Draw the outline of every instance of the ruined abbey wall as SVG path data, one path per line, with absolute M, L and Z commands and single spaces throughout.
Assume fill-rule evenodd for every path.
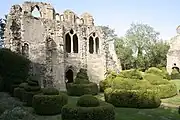
M 42 87 L 49 86 L 53 86 L 64 90 L 65 86 L 66 74 L 72 71 L 71 76 L 73 73 L 73 79 L 80 68 L 86 68 L 91 81 L 94 82 L 99 83 L 99 81 L 104 79 L 107 70 L 111 70 L 120 71 L 120 64 L 117 58 L 114 48 L 113 42 L 106 42 L 108 41 L 102 30 L 98 27 L 94 26 L 94 21 L 93 17 L 89 13 L 85 13 L 79 17 L 73 12 L 69 10 L 64 11 L 62 14 L 56 13 L 54 9 L 50 4 L 39 2 L 26 2 L 21 5 L 13 5 L 8 16 L 6 28 L 5 33 L 5 47 L 10 49 L 29 58 L 32 62 L 31 67 L 31 74 L 36 74 L 40 76 L 40 82 Z M 32 15 L 34 8 L 39 9 L 40 16 L 38 17 Z

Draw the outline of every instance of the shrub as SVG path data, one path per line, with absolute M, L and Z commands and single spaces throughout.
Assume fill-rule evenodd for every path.
M 147 69 L 145 73 L 149 73 L 161 76 L 164 78 L 162 79 L 166 79 L 170 80 L 171 78 L 167 71 L 165 70 L 167 69 L 162 69 L 164 68 L 160 69 L 155 67 L 152 67 L 148 69 L 148 71 Z
M 68 95 L 73 96 L 80 96 L 86 94 L 90 94 L 94 95 L 98 94 L 98 87 L 96 83 L 83 84 L 79 84 L 69 83 L 67 85 L 67 91 Z
M 4 82 L 0 74 L 0 92 L 3 91 L 4 87 Z
M 118 76 L 120 77 L 132 79 L 143 79 L 142 75 L 140 71 L 136 69 L 129 69 L 131 70 L 127 70 L 121 71 L 119 75 Z
M 167 83 L 169 84 L 156 85 L 154 86 L 158 93 L 161 99 L 162 98 L 167 98 L 172 97 L 176 95 L 177 95 L 177 89 L 176 85 L 172 83 Z
M 7 91 L 13 93 L 13 89 L 12 85 L 17 84 L 17 85 L 23 82 L 27 79 L 29 70 L 29 67 L 30 61 L 24 57 L 9 50 L 10 49 L 1 48 L 0 51 L 0 72 L 4 82 L 4 91 Z
M 95 97 L 91 95 L 85 95 L 81 96 L 77 102 L 77 106 L 84 107 L 96 107 L 100 105 L 98 104 L 100 104 L 98 99 Z
M 142 90 L 153 89 L 153 85 L 151 85 L 151 83 L 149 81 L 145 80 L 139 80 L 134 84 L 132 89 L 135 90 Z
M 104 80 L 99 82 L 100 92 L 104 92 L 105 89 L 111 87 L 111 85 L 112 81 L 110 80 Z
M 45 94 L 34 95 L 32 103 L 32 105 L 36 113 L 42 115 L 52 115 L 56 114 L 61 113 L 61 110 L 64 105 L 67 104 L 68 100 L 68 96 L 66 94 L 58 92 L 58 94 L 53 94 L 56 92 L 50 92 L 52 93 L 51 95 L 49 91 L 48 96 L 46 93 L 48 92 L 45 92 Z M 49 89 L 51 88 L 48 88 L 45 90 Z M 55 91 L 55 88 L 54 89 Z
M 161 76 L 149 73 L 147 73 L 144 75 L 144 79 L 149 81 L 152 85 L 156 85 L 167 84 L 169 83 L 169 81 L 165 79 L 164 80 L 162 76 Z
M 99 106 L 95 107 L 82 107 L 78 106 L 75 104 L 68 104 L 64 106 L 63 106 L 61 114 L 62 120 L 115 120 L 115 111 L 113 106 L 112 105 L 105 102 L 100 102 Z
M 25 88 L 26 85 L 27 87 L 28 83 L 22 83 L 18 86 L 20 87 L 15 88 L 14 91 L 14 96 L 20 99 L 21 101 L 22 99 L 22 97 L 25 91 L 24 87 Z
M 90 94 L 94 95 L 98 93 L 98 87 L 96 83 L 89 82 L 89 79 L 87 74 L 87 70 L 86 69 L 82 69 L 82 67 L 79 72 L 78 72 L 74 83 L 67 83 L 67 91 L 68 95 L 75 96 L 80 96 L 86 94 Z
M 51 87 L 47 87 L 42 90 L 42 91 L 44 95 L 58 95 L 59 93 L 59 91 L 55 88 Z
M 160 106 L 161 101 L 156 92 L 152 90 L 124 90 L 108 88 L 109 89 L 106 89 L 104 93 L 105 101 L 112 104 L 117 107 L 122 107 L 139 108 L 156 108 Z
M 28 106 L 32 106 L 32 104 L 33 96 L 40 93 L 41 91 L 41 89 L 38 83 L 38 82 L 37 78 L 38 80 L 38 77 L 34 75 L 35 76 L 30 76 L 28 79 L 28 84 L 24 86 L 24 90 L 25 90 L 23 94 L 23 100 L 26 104 Z M 35 82 L 38 84 L 34 85 L 36 84 L 29 84 L 30 82 L 29 81 L 36 83 Z
M 180 79 L 180 73 L 175 69 L 173 69 L 171 73 L 171 79 Z

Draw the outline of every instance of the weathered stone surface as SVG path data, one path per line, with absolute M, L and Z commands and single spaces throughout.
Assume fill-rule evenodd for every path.
M 75 77 L 80 68 L 86 68 L 91 82 L 99 83 L 100 80 L 104 79 L 107 70 L 114 70 L 118 72 L 121 68 L 114 49 L 114 45 L 113 41 L 108 43 L 108 38 L 103 34 L 102 30 L 94 25 L 94 20 L 93 16 L 88 13 L 85 13 L 79 17 L 73 12 L 67 9 L 63 14 L 56 13 L 54 9 L 50 4 L 39 2 L 25 2 L 22 6 L 18 5 L 12 6 L 11 10 L 8 16 L 7 24 L 5 32 L 5 47 L 10 49 L 23 55 L 27 57 L 32 61 L 31 68 L 31 74 L 36 74 L 40 76 L 40 82 L 42 87 L 49 86 L 53 86 L 61 89 L 65 89 L 66 72 L 70 69 L 73 71 L 73 77 Z M 40 17 L 35 16 L 31 13 L 36 9 L 39 10 Z
M 170 40 L 170 48 L 167 54 L 167 70 L 169 74 L 172 72 L 172 66 L 173 68 L 175 63 L 177 65 L 175 66 L 180 68 L 180 38 L 179 27 L 178 25 L 177 31 L 177 35 Z

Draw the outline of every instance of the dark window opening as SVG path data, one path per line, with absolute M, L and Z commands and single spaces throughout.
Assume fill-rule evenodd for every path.
M 68 32 L 65 37 L 65 42 L 66 52 L 70 53 L 71 51 L 71 38 Z
M 74 53 L 78 53 L 78 38 L 76 34 L 74 35 L 73 36 L 73 51 Z
M 179 69 L 180 68 L 176 66 L 176 63 L 173 64 L 175 65 L 171 68 L 177 70 L 179 72 L 180 72 Z
M 73 34 L 74 34 L 74 32 L 71 28 L 70 33 Z
M 73 81 L 73 72 L 70 68 L 66 73 L 65 75 L 66 83 L 72 83 Z
M 97 36 L 95 39 L 96 49 L 96 53 L 100 52 L 99 51 L 99 38 Z
M 26 56 L 27 58 L 29 54 L 29 45 L 27 43 L 23 43 L 25 44 L 22 46 L 22 55 Z
M 94 51 L 94 42 L 92 37 L 90 37 L 89 40 L 89 51 L 92 55 Z
M 31 13 L 33 17 L 41 17 L 41 15 L 39 7 L 37 5 L 32 8 L 32 12 Z
M 93 34 L 94 38 L 96 35 L 94 32 Z

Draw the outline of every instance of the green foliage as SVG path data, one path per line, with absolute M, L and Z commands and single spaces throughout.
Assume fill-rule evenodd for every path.
M 24 86 L 24 90 L 25 90 L 23 94 L 23 100 L 26 104 L 28 106 L 32 106 L 32 104 L 33 96 L 37 94 L 41 93 L 41 89 L 38 83 L 38 77 L 35 75 L 29 77 L 27 82 L 28 84 Z M 35 82 L 34 83 L 36 82 L 38 84 L 31 84 L 31 83 Z M 29 82 L 30 81 L 32 82 Z
M 139 80 L 134 84 L 132 89 L 135 90 L 144 90 L 153 89 L 154 88 L 152 84 L 151 86 L 151 83 L 149 81 L 145 80 Z
M 4 87 L 4 82 L 0 74 L 0 92 L 3 91 Z
M 87 74 L 87 70 L 86 69 L 82 69 L 82 67 L 79 72 L 78 72 L 76 77 L 74 81 L 75 84 L 88 84 L 89 82 L 89 78 Z
M 175 69 L 173 69 L 171 73 L 171 79 L 180 79 L 180 73 Z
M 0 72 L 4 82 L 4 90 L 10 92 L 14 93 L 13 92 L 12 87 L 10 87 L 14 84 L 19 84 L 23 82 L 27 79 L 29 70 L 29 67 L 30 61 L 22 56 L 13 52 L 12 52 L 8 49 L 3 48 L 1 49 L 0 50 Z
M 165 79 L 164 80 L 162 76 L 161 76 L 149 73 L 147 73 L 144 75 L 144 79 L 149 81 L 152 85 L 156 85 L 167 84 L 169 83 L 169 81 Z
M 42 90 L 42 91 L 44 95 L 58 95 L 59 93 L 59 91 L 55 88 L 51 87 L 47 87 Z
M 61 113 L 61 110 L 64 105 L 68 103 L 68 97 L 67 95 L 63 93 L 59 93 L 58 95 L 44 95 L 40 94 L 38 95 L 34 95 L 32 103 L 32 105 L 36 113 L 42 115 L 52 115 L 56 114 Z
M 79 84 L 69 83 L 67 85 L 67 91 L 68 95 L 73 96 L 80 96 L 85 94 L 89 94 L 96 95 L 98 92 L 98 87 L 96 83 L 83 84 Z
M 108 88 L 109 89 L 106 89 L 104 93 L 105 101 L 112 104 L 117 107 L 122 107 L 139 108 L 156 108 L 160 106 L 161 101 L 156 92 L 152 90 L 124 90 Z
M 156 85 L 155 84 L 154 89 L 157 90 L 157 92 L 159 96 L 159 97 L 163 99 L 164 98 L 169 98 L 174 96 L 177 95 L 177 89 L 176 85 L 172 83 L 167 83 L 169 84 Z
M 96 107 L 100 105 L 98 104 L 100 104 L 98 99 L 95 97 L 91 95 L 85 95 L 81 96 L 77 102 L 77 106 L 84 107 Z
M 20 99 L 22 102 L 23 98 L 23 95 L 25 91 L 24 87 L 25 88 L 26 85 L 27 87 L 28 83 L 22 83 L 18 86 L 20 87 L 15 88 L 14 91 L 14 97 L 16 97 Z
M 118 76 L 125 78 L 136 79 L 140 79 L 141 80 L 143 78 L 141 72 L 136 69 L 131 69 L 129 70 L 125 70 L 121 71 L 119 75 Z
M 68 104 L 64 106 L 63 106 L 61 114 L 62 114 L 62 120 L 115 120 L 115 112 L 114 107 L 110 104 L 104 102 L 100 102 L 100 105 L 96 107 L 83 107 L 77 106 L 74 104 Z

